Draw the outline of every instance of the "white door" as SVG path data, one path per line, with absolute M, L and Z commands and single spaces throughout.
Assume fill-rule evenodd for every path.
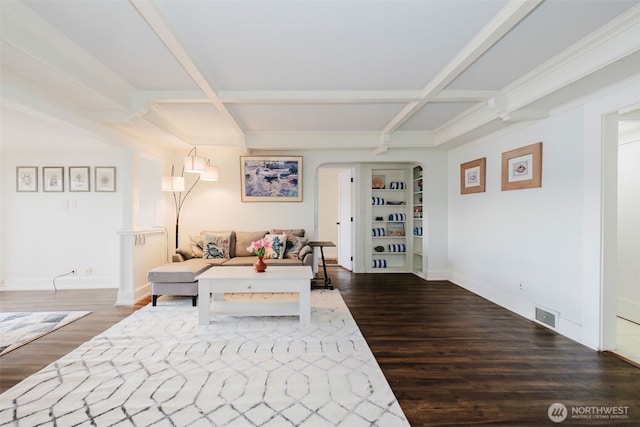
M 353 222 L 352 205 L 353 207 L 352 193 L 353 181 L 352 183 L 353 173 L 352 169 L 348 169 L 340 173 L 339 178 L 339 198 L 338 246 L 338 262 L 340 266 L 351 271 L 353 270 L 353 260 L 352 256 L 353 238 Z

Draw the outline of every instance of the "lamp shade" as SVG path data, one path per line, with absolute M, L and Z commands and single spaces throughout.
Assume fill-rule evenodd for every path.
M 184 158 L 184 171 L 191 173 L 204 173 L 206 169 L 207 161 L 206 157 L 196 156 L 188 156 Z
M 168 176 L 166 177 L 162 177 L 162 191 L 181 192 L 185 190 L 185 181 L 183 177 Z
M 215 166 L 208 166 L 207 165 L 205 173 L 200 176 L 200 180 L 205 181 L 218 181 L 219 175 L 219 171 L 217 167 Z

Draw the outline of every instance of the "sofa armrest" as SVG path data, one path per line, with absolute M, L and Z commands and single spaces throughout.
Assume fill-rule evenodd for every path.
M 172 262 L 181 262 L 185 261 L 184 257 L 180 254 L 178 253 L 174 253 L 172 256 Z

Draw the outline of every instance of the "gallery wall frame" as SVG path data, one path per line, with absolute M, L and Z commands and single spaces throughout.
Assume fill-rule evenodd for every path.
M 17 166 L 16 169 L 16 192 L 38 192 L 38 166 Z
M 303 156 L 240 156 L 241 186 L 241 202 L 300 202 L 304 199 L 302 195 L 303 183 Z
M 116 167 L 110 167 L 98 166 L 94 168 L 95 177 L 94 180 L 95 192 L 116 192 Z
M 533 188 L 537 188 L 542 186 L 542 142 L 532 144 L 502 153 L 502 191 Z
M 468 194 L 485 192 L 486 185 L 485 181 L 486 171 L 486 158 L 484 157 L 475 160 L 460 164 L 460 194 Z
M 69 180 L 69 192 L 86 192 L 90 191 L 90 167 L 86 166 L 74 166 L 68 168 Z
M 46 166 L 42 168 L 43 170 L 43 191 L 48 192 L 64 192 L 64 167 L 55 167 L 51 166 L 47 167 Z

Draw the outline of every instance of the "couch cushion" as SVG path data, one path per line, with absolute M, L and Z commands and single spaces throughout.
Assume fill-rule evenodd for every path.
M 172 263 L 157 267 L 148 271 L 147 276 L 147 280 L 150 282 L 166 282 L 170 283 L 189 282 L 194 282 L 197 276 L 211 267 L 211 265 L 198 259 L 192 259 L 188 261 Z
M 250 257 L 255 255 L 247 250 L 251 243 L 252 242 L 263 238 L 267 232 L 266 230 L 262 231 L 235 231 L 236 239 L 236 244 L 235 257 Z
M 238 257 L 232 258 L 228 260 L 224 260 L 222 268 L 229 266 L 252 266 L 257 260 L 257 256 L 252 256 L 248 257 Z M 264 259 L 265 264 L 270 265 L 280 265 L 284 266 L 293 265 L 299 266 L 302 265 L 301 260 L 287 259 Z
M 269 234 L 285 234 L 300 237 L 304 237 L 305 235 L 305 230 L 303 229 L 272 229 Z
M 231 233 L 222 233 L 210 234 L 208 233 L 204 235 L 203 242 L 203 258 L 208 259 L 215 259 L 222 258 L 226 259 L 230 258 L 230 247 Z

